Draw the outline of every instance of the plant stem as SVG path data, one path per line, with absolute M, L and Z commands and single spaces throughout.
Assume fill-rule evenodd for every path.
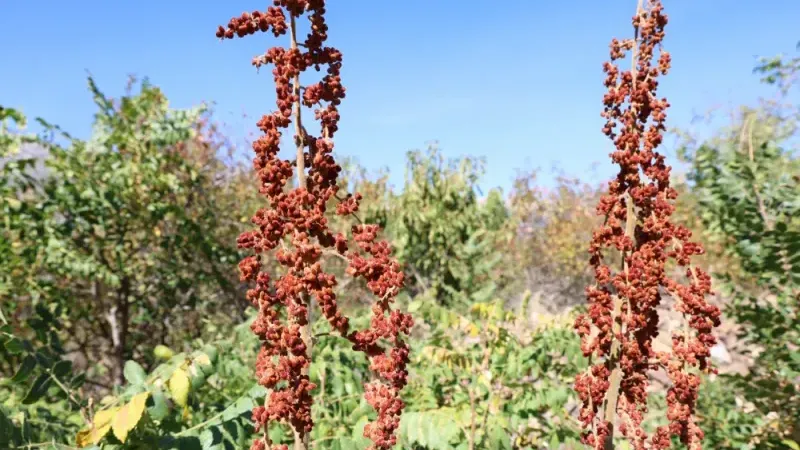
M 199 429 L 203 428 L 208 425 L 212 423 L 222 417 L 225 411 L 223 411 L 213 416 L 207 420 L 187 429 L 183 430 L 179 432 L 174 435 L 176 437 L 185 435 Z
M 470 432 L 468 436 L 468 446 L 469 450 L 474 450 L 475 446 L 476 434 L 476 401 L 475 396 L 471 388 L 468 387 L 467 390 L 469 396 L 470 408 Z
M 302 122 L 300 95 L 300 77 L 299 72 L 293 77 L 293 94 L 295 98 L 294 107 L 295 136 L 296 152 L 296 167 L 298 183 L 298 188 L 307 188 L 307 183 L 305 169 L 305 148 L 307 144 L 307 137 L 303 127 Z M 306 346 L 306 354 L 309 361 L 311 360 L 313 341 L 312 343 L 311 328 L 312 317 L 311 310 L 312 308 L 310 296 L 306 293 L 302 293 L 302 299 L 307 309 L 306 324 L 301 327 L 301 337 Z M 294 430 L 295 442 L 295 450 L 308 450 L 310 447 L 310 437 L 308 433 L 300 433 Z M 296 18 L 291 14 L 290 28 L 291 50 L 298 50 L 298 45 L 296 35 Z M 308 367 L 303 369 L 303 375 L 308 375 L 309 371 Z
M 91 422 L 86 415 L 84 410 L 81 405 L 81 404 L 74 396 L 71 390 L 66 387 L 58 378 L 55 374 L 52 373 L 52 370 L 48 369 L 47 373 L 50 379 L 54 381 L 56 384 L 81 411 L 81 415 L 84 420 L 87 424 L 91 423 Z
M 28 449 L 43 448 L 49 447 L 52 448 L 66 450 L 78 450 L 78 448 L 67 445 L 54 442 L 42 442 L 44 443 L 25 444 L 24 448 Z
M 619 339 L 614 339 L 609 357 L 609 364 L 611 371 L 603 416 L 604 421 L 609 424 L 609 432 L 604 442 L 604 450 L 614 450 L 613 442 L 616 424 L 617 410 L 622 374 L 619 364 L 621 345 Z M 626 214 L 625 235 L 631 239 L 634 243 L 633 247 L 636 248 L 635 230 L 637 223 L 637 217 L 633 198 L 630 192 L 626 192 Z M 612 331 L 615 336 L 625 334 L 624 321 L 622 317 L 622 307 L 625 299 L 615 294 L 612 317 Z M 639 33 L 638 25 L 634 32 L 634 42 L 631 61 L 632 88 L 635 88 L 638 73 L 637 68 Z M 628 283 L 628 268 L 626 258 L 626 252 L 622 251 L 621 256 L 621 264 Z M 643 0 L 638 0 L 636 15 L 641 15 L 643 11 Z

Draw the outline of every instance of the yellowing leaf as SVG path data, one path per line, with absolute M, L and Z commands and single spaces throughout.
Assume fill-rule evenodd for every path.
M 128 434 L 137 424 L 141 418 L 144 410 L 146 401 L 150 392 L 144 392 L 134 396 L 130 402 L 120 408 L 114 416 L 112 422 L 112 429 L 114 434 L 123 444 L 127 438 Z
M 94 417 L 91 428 L 79 431 L 76 436 L 76 443 L 81 448 L 98 443 L 108 432 L 111 427 L 111 423 L 115 413 L 119 409 L 115 407 L 107 410 L 102 410 L 97 412 Z
M 187 371 L 187 375 L 193 378 L 197 376 L 200 372 L 200 370 L 196 364 L 192 364 L 188 366 Z
M 4 199 L 13 210 L 17 210 L 21 207 L 21 203 L 18 199 L 9 197 L 7 197 Z
M 186 406 L 187 404 L 190 385 L 190 380 L 185 370 L 181 368 L 177 368 L 172 375 L 168 383 L 171 394 L 176 403 L 181 406 Z
M 782 440 L 781 443 L 785 445 L 789 448 L 793 450 L 800 450 L 800 445 L 799 443 L 791 440 Z
M 204 353 L 199 355 L 194 359 L 194 363 L 205 366 L 211 365 L 211 362 L 209 356 Z
M 211 362 L 210 358 L 207 354 L 201 353 L 193 358 L 190 363 L 188 367 L 188 373 L 191 377 L 195 377 L 202 374 L 201 366 L 210 366 Z
M 502 409 L 503 403 L 502 399 L 498 396 L 492 396 L 489 405 L 489 413 L 492 414 L 502 414 Z
M 434 346 L 425 346 L 422 350 L 421 355 L 425 358 L 437 364 L 445 364 L 449 368 L 457 367 L 462 369 L 467 367 L 469 364 L 469 359 L 461 353 L 445 348 Z
M 457 322 L 454 327 L 460 331 L 468 333 L 470 337 L 475 337 L 479 336 L 481 328 L 475 323 L 464 317 L 459 316 Z

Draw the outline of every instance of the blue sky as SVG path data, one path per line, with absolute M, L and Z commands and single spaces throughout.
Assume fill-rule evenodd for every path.
M 517 169 L 558 167 L 593 183 L 609 177 L 613 169 L 607 157 L 611 147 L 601 132 L 602 67 L 611 37 L 630 37 L 635 1 L 562 1 L 510 0 L 499 2 L 464 0 L 415 0 L 395 1 L 329 0 L 330 42 L 344 53 L 343 79 L 349 94 L 341 109 L 343 118 L 336 142 L 337 154 L 352 156 L 369 169 L 390 168 L 395 185 L 402 181 L 406 150 L 422 148 L 435 139 L 447 156 L 471 155 L 487 157 L 487 174 L 481 187 L 509 187 Z M 276 42 L 267 33 L 241 40 L 219 42 L 214 36 L 215 27 L 245 10 L 263 9 L 270 1 L 81 1 L 4 0 L 0 17 L 0 29 L 4 30 L 3 69 L 0 73 L 0 103 L 22 109 L 28 116 L 40 116 L 83 138 L 89 133 L 94 108 L 84 80 L 88 69 L 108 96 L 120 96 L 129 73 L 148 77 L 163 89 L 175 107 L 185 107 L 211 100 L 231 136 L 241 138 L 254 131 L 256 118 L 275 107 L 269 69 L 258 74 L 250 65 L 250 59 Z M 665 46 L 673 55 L 673 71 L 661 84 L 661 93 L 670 99 L 669 124 L 688 128 L 694 115 L 716 107 L 724 112 L 769 93 L 751 72 L 757 57 L 793 52 L 800 35 L 797 28 L 800 6 L 797 0 L 748 1 L 696 0 L 666 0 L 666 10 L 670 18 Z

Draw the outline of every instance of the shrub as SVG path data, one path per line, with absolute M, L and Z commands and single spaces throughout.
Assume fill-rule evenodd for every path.
M 727 301 L 725 311 L 728 317 L 740 325 L 739 336 L 753 362 L 747 373 L 720 376 L 717 382 L 726 395 L 705 398 L 711 421 L 726 421 L 731 413 L 740 415 L 741 427 L 720 429 L 711 425 L 708 430 L 717 447 L 741 445 L 769 448 L 797 445 L 800 440 L 800 392 L 797 387 L 800 376 L 800 311 L 800 204 L 797 200 L 800 189 L 800 162 L 791 147 L 800 117 L 793 108 L 768 102 L 756 109 L 745 107 L 731 128 L 697 146 L 685 146 L 681 153 L 691 165 L 688 178 L 697 200 L 695 213 L 704 226 L 706 235 L 718 245 L 717 259 L 722 260 L 714 274 Z M 796 61 L 771 61 L 768 66 L 759 66 L 767 82 L 784 79 L 800 69 Z M 788 81 L 779 85 L 784 92 L 794 86 Z

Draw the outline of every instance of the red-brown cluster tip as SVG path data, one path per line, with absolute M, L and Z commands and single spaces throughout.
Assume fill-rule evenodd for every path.
M 667 73 L 670 67 L 670 55 L 660 48 L 667 19 L 659 0 L 650 0 L 633 18 L 636 38 L 611 43 L 611 61 L 604 64 L 606 93 L 603 116 L 607 121 L 602 131 L 614 142 L 616 149 L 610 156 L 619 169 L 617 177 L 609 183 L 609 191 L 600 201 L 596 211 L 606 218 L 605 223 L 594 231 L 589 250 L 596 280 L 594 285 L 587 288 L 588 312 L 576 320 L 575 327 L 581 337 L 583 353 L 596 363 L 576 379 L 575 387 L 583 403 L 580 419 L 586 430 L 584 443 L 601 450 L 612 432 L 622 435 L 638 450 L 670 448 L 670 436 L 675 436 L 692 449 L 700 449 L 703 434 L 693 417 L 701 372 L 711 372 L 710 349 L 715 343 L 711 328 L 719 325 L 720 310 L 704 300 L 711 291 L 710 277 L 702 270 L 690 266 L 690 257 L 704 253 L 701 245 L 689 241 L 691 234 L 687 229 L 670 221 L 677 193 L 669 184 L 670 167 L 655 149 L 662 143 L 668 101 L 657 97 L 658 77 Z M 667 395 L 669 425 L 659 428 L 649 438 L 641 426 L 647 408 L 648 373 L 660 369 L 666 370 L 672 384 Z M 685 326 L 672 335 L 672 352 L 657 352 L 652 345 L 658 334 L 658 310 L 664 292 L 675 298 L 675 308 L 685 317 Z M 667 263 L 670 259 L 685 269 L 686 285 L 668 276 Z M 632 53 L 632 70 L 622 71 L 614 63 Z
M 274 47 L 252 60 L 254 66 L 272 65 L 277 97 L 277 110 L 261 118 L 257 125 L 263 133 L 253 145 L 255 156 L 253 164 L 260 180 L 260 192 L 269 201 L 269 207 L 258 210 L 252 219 L 255 228 L 238 236 L 238 248 L 252 250 L 254 254 L 243 259 L 239 265 L 241 280 L 255 283 L 246 296 L 260 311 L 251 328 L 263 343 L 256 362 L 256 378 L 270 392 L 264 404 L 253 409 L 253 419 L 261 435 L 250 448 L 257 450 L 287 449 L 271 445 L 267 432 L 268 422 L 289 423 L 301 439 L 312 430 L 311 408 L 315 386 L 309 379 L 309 337 L 303 335 L 313 298 L 333 328 L 352 343 L 354 349 L 366 353 L 378 378 L 365 386 L 365 397 L 377 412 L 378 420 L 365 426 L 364 434 L 374 442 L 373 448 L 385 450 L 394 447 L 403 404 L 398 395 L 407 382 L 408 347 L 401 336 L 408 334 L 413 323 L 410 316 L 390 308 L 395 296 L 403 286 L 404 278 L 398 262 L 392 258 L 389 243 L 377 239 L 379 228 L 375 225 L 355 225 L 350 231 L 351 237 L 329 231 L 326 206 L 333 198 L 339 201 L 335 214 L 346 215 L 357 212 L 361 195 L 356 193 L 339 200 L 337 181 L 341 168 L 334 159 L 332 139 L 338 128 L 339 114 L 337 107 L 346 94 L 340 76 L 342 56 L 338 50 L 324 46 L 327 36 L 324 0 L 277 0 L 264 12 L 244 13 L 217 30 L 217 37 L 230 39 L 270 30 L 276 37 L 290 32 L 292 42 L 290 48 Z M 351 330 L 348 318 L 339 311 L 334 290 L 338 280 L 323 269 L 323 249 L 338 253 L 349 261 L 347 274 L 365 279 L 367 286 L 376 297 L 370 329 Z M 299 161 L 282 160 L 277 157 L 282 133 L 294 121 Z M 300 105 L 315 108 L 315 119 L 320 123 L 321 137 L 311 136 L 299 121 Z M 312 67 L 318 71 L 324 66 L 327 72 L 318 83 L 299 86 L 299 75 Z M 274 280 L 262 268 L 262 260 L 271 256 L 286 270 Z M 302 43 L 296 40 L 295 20 L 306 14 L 310 23 L 310 32 Z M 287 189 L 287 185 L 295 174 L 301 181 L 299 188 Z

